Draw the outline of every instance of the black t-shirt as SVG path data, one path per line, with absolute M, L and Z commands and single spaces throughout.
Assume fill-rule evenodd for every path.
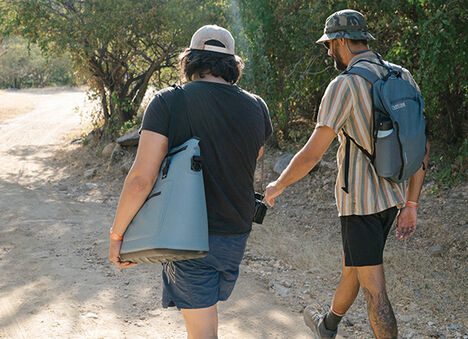
M 180 105 L 175 102 L 180 98 L 172 86 L 158 92 L 146 109 L 141 129 L 159 133 L 173 139 L 172 147 L 178 146 L 193 136 L 200 137 L 200 143 L 209 226 L 209 233 L 219 235 L 237 235 L 249 233 L 251 229 L 255 203 L 253 186 L 254 174 L 258 152 L 272 132 L 272 128 L 267 106 L 261 98 L 242 89 L 237 86 L 204 81 L 195 81 L 182 86 L 192 127 L 193 135 L 191 135 L 188 121 L 184 112 L 176 112 Z M 169 137 L 170 123 L 174 136 Z M 175 113 L 177 118 L 173 116 L 170 115 Z

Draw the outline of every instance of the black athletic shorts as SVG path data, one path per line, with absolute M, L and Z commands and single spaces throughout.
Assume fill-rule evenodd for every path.
M 383 263 L 383 252 L 388 234 L 394 221 L 398 211 L 397 207 L 393 207 L 378 213 L 369 215 L 360 215 L 340 216 L 342 239 L 345 261 L 345 266 L 366 266 L 379 265 Z

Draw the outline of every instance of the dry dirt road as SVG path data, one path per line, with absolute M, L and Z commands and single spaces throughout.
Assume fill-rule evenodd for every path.
M 91 199 L 75 199 L 67 192 L 67 188 L 55 183 L 68 181 L 66 168 L 55 163 L 54 157 L 69 141 L 69 133 L 78 133 L 80 120 L 73 108 L 85 104 L 85 94 L 82 90 L 32 91 L 29 96 L 34 108 L 27 113 L 0 122 L 0 338 L 185 338 L 182 316 L 177 310 L 163 310 L 160 305 L 160 265 L 144 265 L 121 272 L 107 261 L 107 238 L 116 202 L 108 203 Z M 277 300 L 264 283 L 258 280 L 244 268 L 231 300 L 220 304 L 220 338 L 309 338 L 308 330 L 303 323 L 301 314 L 292 312 Z M 0 96 L 4 103 L 22 99 L 13 93 L 1 91 Z

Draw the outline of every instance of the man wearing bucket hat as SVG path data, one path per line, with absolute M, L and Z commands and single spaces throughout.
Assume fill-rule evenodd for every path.
M 378 176 L 369 160 L 354 144 L 350 142 L 349 159 L 345 161 L 346 139 L 344 131 L 371 154 L 372 146 L 372 86 L 362 77 L 352 74 L 340 74 L 327 87 L 320 106 L 315 130 L 306 145 L 297 153 L 278 179 L 267 186 L 265 197 L 268 204 L 273 205 L 275 197 L 281 194 L 285 188 L 305 176 L 320 160 L 326 150 L 337 135 L 340 145 L 337 153 L 338 173 L 336 181 L 335 194 L 341 225 L 343 247 L 341 280 L 335 292 L 331 308 L 326 314 L 320 314 L 308 306 L 304 311 L 304 320 L 314 333 L 315 338 L 336 338 L 338 323 L 353 303 L 361 288 L 367 303 L 368 313 L 373 332 L 377 338 L 397 338 L 398 333 L 395 317 L 386 292 L 382 258 L 386 240 L 393 221 L 397 218 L 396 238 L 405 240 L 415 232 L 417 217 L 417 204 L 424 177 L 424 170 L 427 164 L 427 152 L 424 160 L 424 164 L 408 181 L 399 184 L 391 182 Z M 316 42 L 324 45 L 333 59 L 336 69 L 342 71 L 350 69 L 355 63 L 381 77 L 387 72 L 380 55 L 368 49 L 367 41 L 375 39 L 368 31 L 368 27 L 363 15 L 356 11 L 348 9 L 334 13 L 327 18 L 323 36 Z M 418 88 L 411 75 L 407 70 L 403 69 L 402 78 Z M 349 166 L 349 183 L 345 180 L 346 162 Z
M 157 177 L 162 161 L 170 148 L 180 145 L 192 137 L 199 137 L 208 217 L 209 251 L 207 257 L 173 262 L 170 269 L 163 271 L 163 290 L 162 303 L 164 308 L 174 306 L 180 309 L 184 318 L 189 338 L 217 338 L 218 324 L 217 303 L 228 299 L 238 278 L 240 264 L 251 228 L 255 207 L 253 182 L 257 159 L 262 155 L 264 142 L 273 133 L 267 106 L 261 98 L 245 91 L 236 85 L 241 75 L 243 64 L 241 59 L 235 54 L 234 39 L 229 31 L 216 25 L 208 25 L 202 27 L 193 34 L 190 45 L 179 57 L 182 77 L 188 82 L 177 89 L 170 87 L 157 92 L 145 111 L 136 159 L 125 181 L 111 234 L 109 259 L 121 269 L 135 264 L 121 259 L 119 255 L 124 232 L 150 192 Z M 184 99 L 186 112 L 178 112 L 179 102 Z

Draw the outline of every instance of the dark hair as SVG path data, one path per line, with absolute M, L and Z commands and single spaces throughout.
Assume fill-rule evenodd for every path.
M 230 84 L 234 84 L 238 82 L 241 76 L 244 64 L 240 57 L 236 55 L 230 55 L 211 51 L 187 49 L 179 55 L 181 75 L 188 81 L 192 81 L 193 74 L 197 74 L 201 79 L 208 73 L 216 77 L 221 77 Z

